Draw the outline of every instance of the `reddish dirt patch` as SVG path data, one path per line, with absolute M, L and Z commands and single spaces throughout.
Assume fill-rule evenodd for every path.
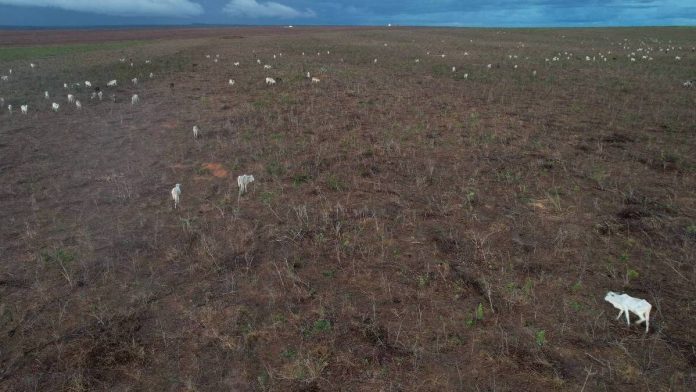
M 176 129 L 178 126 L 178 122 L 173 120 L 166 120 L 168 121 L 163 121 L 161 124 L 162 128 L 167 129 Z
M 202 165 L 202 167 L 210 171 L 211 174 L 215 177 L 220 178 L 224 178 L 228 176 L 228 171 L 222 167 L 222 165 L 218 163 L 207 163 Z

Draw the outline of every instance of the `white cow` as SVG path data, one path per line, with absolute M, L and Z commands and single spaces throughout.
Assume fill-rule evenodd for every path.
M 82 109 L 82 105 L 80 101 L 78 100 L 76 100 L 75 103 L 77 110 L 81 110 Z
M 174 208 L 176 209 L 180 201 L 181 193 L 181 191 L 180 184 L 177 183 L 173 189 L 171 191 L 172 198 L 174 201 Z
M 312 77 L 311 79 L 311 83 L 319 83 L 320 81 L 320 79 L 316 77 Z
M 139 96 L 136 94 L 134 94 L 131 99 L 132 106 L 133 105 L 135 105 L 139 103 L 140 101 Z
M 25 115 L 28 113 L 28 105 L 21 105 L 21 113 Z
M 69 103 L 73 103 L 75 102 L 75 98 L 74 95 L 70 94 L 68 94 L 67 97 L 67 99 Z
M 85 81 L 84 83 L 86 87 L 92 87 L 92 85 L 90 81 Z
M 194 125 L 193 128 L 193 134 L 195 139 L 197 139 L 199 135 L 200 130 L 198 126 L 196 125 Z
M 107 83 L 108 88 L 109 87 L 112 87 L 117 86 L 117 80 L 112 80 Z
M 272 78 L 268 77 L 266 77 L 265 82 L 268 85 L 272 85 L 276 84 L 276 80 Z
M 52 109 L 54 112 L 58 112 L 58 111 L 60 107 L 60 105 L 59 104 L 54 102 L 53 104 L 52 102 Z
M 7 107 L 8 110 L 11 115 L 13 111 L 13 108 L 11 104 L 10 103 Z
M 138 79 L 136 78 L 134 78 L 131 80 L 134 85 L 137 85 L 138 81 Z
M 247 186 L 251 183 L 254 182 L 254 177 L 253 175 L 249 175 L 243 174 L 245 175 L 238 176 L 237 183 L 238 183 L 239 191 L 239 195 L 245 194 L 247 190 Z
M 613 305 L 615 308 L 620 310 L 617 319 L 618 319 L 625 313 L 627 323 L 630 327 L 630 320 L 629 311 L 637 315 L 640 319 L 636 321 L 636 325 L 642 322 L 646 323 L 645 333 L 649 332 L 649 324 L 650 312 L 652 307 L 646 300 L 632 297 L 626 294 L 620 294 L 610 291 L 605 295 L 605 300 Z

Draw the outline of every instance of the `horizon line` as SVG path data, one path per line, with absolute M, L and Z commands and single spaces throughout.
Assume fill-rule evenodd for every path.
M 455 29 L 585 29 L 608 28 L 696 28 L 696 25 L 649 25 L 615 24 L 599 25 L 595 24 L 581 25 L 535 25 L 521 26 L 501 25 L 483 26 L 467 25 L 457 26 L 432 24 L 434 25 L 382 24 L 260 24 L 220 24 L 216 23 L 166 24 L 156 24 L 111 24 L 89 25 L 0 25 L 0 30 L 67 30 L 116 29 L 167 28 L 234 28 L 238 27 L 251 28 L 255 27 L 262 28 L 274 27 L 291 28 L 315 28 L 338 27 L 375 28 L 432 28 Z

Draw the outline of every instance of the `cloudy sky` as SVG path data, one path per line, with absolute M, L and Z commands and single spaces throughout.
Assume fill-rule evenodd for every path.
M 590 26 L 653 25 L 696 25 L 696 0 L 354 0 L 168 0 L 0 0 L 0 25 L 27 26 L 57 26 L 187 24 L 243 24 L 262 25 L 275 24 L 316 25 L 382 25 L 387 23 L 409 25 L 468 26 Z

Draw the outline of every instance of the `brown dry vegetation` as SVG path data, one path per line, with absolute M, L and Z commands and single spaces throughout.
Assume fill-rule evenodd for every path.
M 32 72 L 25 61 L 0 62 L 0 69 L 14 68 L 12 80 L 0 83 L 0 93 L 17 111 L 0 115 L 0 389 L 8 390 L 509 391 L 687 391 L 696 389 L 696 177 L 696 90 L 680 86 L 684 80 L 696 77 L 695 29 L 497 30 L 440 29 L 344 30 L 313 30 L 295 34 L 241 34 L 235 39 L 211 37 L 156 41 L 122 49 L 38 59 Z M 615 319 L 616 311 L 602 299 L 607 290 L 624 291 L 653 303 L 650 334 Z M 103 102 L 90 101 L 86 90 L 75 90 L 84 107 L 80 113 L 66 103 L 62 83 L 88 80 L 101 85 L 114 77 L 121 83 Z M 653 54 L 654 60 L 631 63 L 625 55 L 641 47 L 683 47 Z M 235 177 L 244 173 L 256 176 L 249 193 L 238 198 Z M 182 208 L 173 211 L 169 191 L 175 183 L 182 183 Z M 586 62 L 583 57 L 611 50 L 608 62 Z M 545 63 L 559 52 L 573 52 L 572 60 Z M 273 87 L 263 85 L 266 75 L 283 79 Z M 194 141 L 190 128 L 198 123 L 203 136 Z M 303 76 L 308 70 L 322 81 L 313 85 Z M 48 110 L 53 99 L 63 106 L 57 115 Z M 134 58 L 135 68 L 117 62 L 118 57 Z M 28 117 L 17 114 L 22 103 L 31 105 Z M 133 92 L 141 96 L 140 106 L 129 105 Z M 275 67 L 266 72 L 256 58 Z M 221 55 L 217 65 L 204 56 Z M 58 98 L 43 100 L 44 89 Z M 138 87 L 126 82 L 137 75 Z

